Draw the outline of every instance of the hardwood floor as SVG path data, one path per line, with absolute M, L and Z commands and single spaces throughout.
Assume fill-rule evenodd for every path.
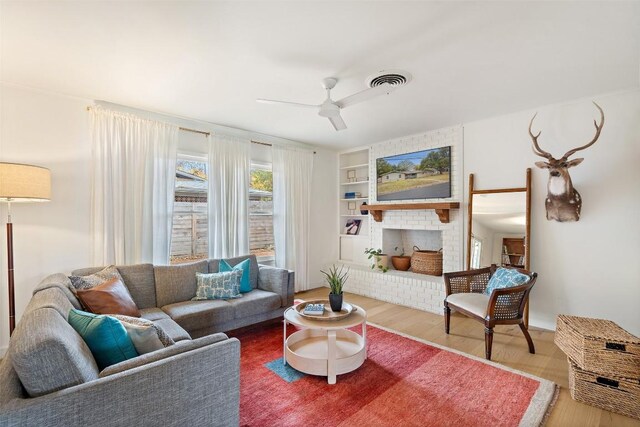
M 536 355 L 528 353 L 526 340 L 517 326 L 497 326 L 494 333 L 492 361 L 553 381 L 561 387 L 556 404 L 546 425 L 568 427 L 586 426 L 621 427 L 640 426 L 640 421 L 574 401 L 569 394 L 568 385 L 568 369 L 566 357 L 553 342 L 554 332 L 532 328 L 530 332 L 536 348 Z M 480 323 L 452 312 L 450 335 L 445 334 L 443 316 L 385 302 L 353 294 L 345 293 L 345 300 L 360 306 L 367 311 L 368 321 L 422 339 L 480 357 L 484 357 L 484 328 Z M 297 299 L 327 298 L 328 288 L 319 288 L 296 294 Z

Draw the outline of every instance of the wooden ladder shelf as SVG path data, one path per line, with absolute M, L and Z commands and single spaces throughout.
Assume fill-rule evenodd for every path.
M 449 223 L 449 213 L 451 209 L 458 209 L 460 204 L 457 202 L 437 202 L 435 203 L 420 203 L 398 204 L 361 205 L 359 210 L 368 211 L 376 222 L 381 222 L 383 217 L 383 211 L 392 210 L 434 210 L 442 223 Z

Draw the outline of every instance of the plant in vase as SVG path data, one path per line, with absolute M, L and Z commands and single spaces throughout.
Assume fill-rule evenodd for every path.
M 384 273 L 388 272 L 388 258 L 387 254 L 382 253 L 381 249 L 366 248 L 364 253 L 368 255 L 368 259 L 373 259 L 373 264 L 371 265 L 371 269 L 377 269 Z
M 337 267 L 336 265 L 332 265 L 327 272 L 320 270 L 326 276 L 326 280 L 330 287 L 329 300 L 332 312 L 340 312 L 342 308 L 343 298 L 343 286 L 348 278 L 349 270 L 344 271 L 344 266 Z
M 403 247 L 399 255 L 395 255 L 391 257 L 391 261 L 393 266 L 396 270 L 403 271 L 408 271 L 410 267 L 411 263 L 411 256 L 405 256 L 404 249 Z M 399 251 L 399 247 L 395 247 L 393 251 L 397 253 Z

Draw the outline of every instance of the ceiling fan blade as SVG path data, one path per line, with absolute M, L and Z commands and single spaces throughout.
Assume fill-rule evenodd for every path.
M 380 95 L 384 94 L 388 94 L 398 88 L 392 85 L 386 84 L 382 84 L 382 85 L 371 88 L 365 90 L 346 97 L 342 99 L 335 102 L 340 108 L 345 108 L 352 105 L 359 103 Z
M 337 114 L 329 117 L 328 118 L 335 129 L 337 131 L 343 130 L 347 128 L 346 124 L 342 118 L 339 114 Z
M 306 104 L 291 102 L 275 100 L 263 99 L 256 99 L 257 102 L 261 103 L 270 104 L 281 105 L 285 105 L 297 107 L 312 108 L 318 108 L 321 106 L 319 105 L 314 105 Z

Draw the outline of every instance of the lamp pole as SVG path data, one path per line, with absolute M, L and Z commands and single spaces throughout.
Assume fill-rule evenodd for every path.
M 7 234 L 7 247 L 8 269 L 8 286 L 9 308 L 9 334 L 11 336 L 15 327 L 15 295 L 14 276 L 13 253 L 13 226 L 11 218 L 11 199 L 7 199 L 8 213 L 8 217 L 6 226 Z

